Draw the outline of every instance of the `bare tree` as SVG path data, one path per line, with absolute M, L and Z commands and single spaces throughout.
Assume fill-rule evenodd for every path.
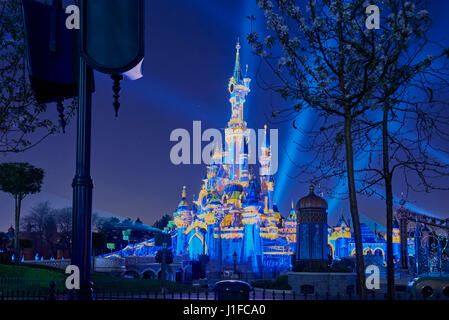
M 446 180 L 449 175 L 449 164 L 442 161 L 449 154 L 438 147 L 443 143 L 448 144 L 449 121 L 448 106 L 445 94 L 448 86 L 449 74 L 448 69 L 444 65 L 445 61 L 440 62 L 438 58 L 445 57 L 445 53 L 438 57 L 428 56 L 418 59 L 427 44 L 427 40 L 423 37 L 411 50 L 403 50 L 400 61 L 389 68 L 388 75 L 385 82 L 381 84 L 377 94 L 376 103 L 381 118 L 368 117 L 364 120 L 367 130 L 364 135 L 364 139 L 367 143 L 363 150 L 374 155 L 370 157 L 366 168 L 362 169 L 361 184 L 361 192 L 371 195 L 375 194 L 384 199 L 386 204 L 387 243 L 388 294 L 390 299 L 394 299 L 393 223 L 393 179 L 396 174 L 400 174 L 400 181 L 404 181 L 407 195 L 410 189 L 415 192 L 428 192 L 435 189 L 449 190 Z M 379 192 L 378 185 L 384 188 L 385 192 Z
M 27 216 L 24 216 L 22 222 L 23 226 L 26 230 L 35 234 L 39 244 L 36 244 L 35 247 L 39 247 L 53 255 L 55 254 L 55 246 L 57 234 L 57 225 L 55 216 L 54 211 L 50 206 L 49 201 L 38 204 L 32 208 Z
M 362 243 L 354 171 L 353 122 L 369 109 L 363 102 L 371 95 L 376 80 L 371 77 L 378 64 L 374 42 L 375 34 L 364 27 L 365 15 L 363 1 L 308 1 L 307 10 L 300 9 L 293 0 L 280 0 L 276 1 L 258 0 L 259 5 L 264 12 L 268 27 L 275 35 L 266 37 L 263 42 L 259 40 L 257 32 L 251 33 L 248 38 L 256 53 L 261 56 L 277 77 L 280 83 L 269 88 L 276 91 L 283 97 L 295 103 L 292 111 L 298 112 L 306 108 L 310 108 L 319 114 L 325 123 L 339 123 L 343 125 L 338 135 L 340 148 L 336 150 L 334 156 L 344 156 L 344 170 L 347 180 L 350 209 L 353 222 L 358 280 L 358 291 L 362 298 L 366 298 L 365 277 Z M 265 50 L 271 51 L 278 42 L 283 56 L 277 60 Z M 323 166 L 335 162 L 336 158 L 329 161 L 322 161 Z
M 388 130 L 390 108 L 385 107 L 393 102 L 389 96 L 404 97 L 405 88 L 415 80 L 433 72 L 429 58 L 415 59 L 416 52 L 421 52 L 427 43 L 424 37 L 429 16 L 424 9 L 424 2 L 419 0 L 411 1 L 393 0 L 375 1 L 381 8 L 382 15 L 389 17 L 383 20 L 379 30 L 368 30 L 364 24 L 367 18 L 365 1 L 348 1 L 336 0 L 319 1 L 309 0 L 305 10 L 297 6 L 293 0 L 280 0 L 274 1 L 258 0 L 259 5 L 264 12 L 268 28 L 273 33 L 261 41 L 256 31 L 250 34 L 247 39 L 278 80 L 275 84 L 269 84 L 263 79 L 258 79 L 266 89 L 274 90 L 294 106 L 272 111 L 275 117 L 292 121 L 295 128 L 294 120 L 306 109 L 313 110 L 317 119 L 312 129 L 304 133 L 309 136 L 305 144 L 298 145 L 298 150 L 311 154 L 311 161 L 297 167 L 300 175 L 315 181 L 328 180 L 339 183 L 339 178 L 347 179 L 348 195 L 355 236 L 357 269 L 359 278 L 358 287 L 363 299 L 365 295 L 363 256 L 356 193 L 362 191 L 356 186 L 362 181 L 367 182 L 358 173 L 367 171 L 363 163 L 371 163 L 372 153 L 385 151 L 384 158 L 388 159 L 389 138 L 392 142 L 396 134 Z M 381 161 L 382 166 L 373 171 L 382 175 L 371 181 L 371 187 L 386 178 L 392 181 L 387 161 Z M 387 199 L 387 225 L 390 229 L 389 260 L 392 258 L 392 199 Z M 388 139 L 375 139 L 374 131 L 382 128 L 382 124 L 387 125 L 383 130 L 390 133 Z M 389 275 L 390 289 L 393 285 L 394 274 L 390 260 Z M 372 116 L 386 109 L 386 116 L 379 120 Z M 367 161 L 353 161 L 361 156 L 365 157 Z M 419 122 L 422 118 L 422 113 L 415 113 Z M 274 56 L 273 52 L 281 52 L 281 57 Z M 432 166 L 436 173 L 438 166 Z M 415 101 L 409 96 L 407 101 Z M 368 182 L 361 190 L 366 190 Z M 389 290 L 391 298 L 394 291 Z
M 72 232 L 72 210 L 71 206 L 66 208 L 56 209 L 53 212 L 55 218 L 60 239 L 59 244 L 65 249 L 70 250 L 71 246 Z

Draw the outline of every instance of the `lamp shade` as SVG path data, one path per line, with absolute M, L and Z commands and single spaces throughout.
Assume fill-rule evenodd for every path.
M 81 0 L 81 53 L 89 65 L 93 68 L 101 72 L 111 74 L 118 74 L 127 72 L 137 66 L 142 60 L 144 56 L 144 0 Z

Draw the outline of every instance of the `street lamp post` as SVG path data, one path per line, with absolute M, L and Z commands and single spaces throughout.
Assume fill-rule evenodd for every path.
M 93 184 L 90 174 L 91 134 L 91 120 L 93 77 L 93 69 L 109 74 L 116 75 L 128 71 L 133 68 L 144 58 L 144 39 L 143 35 L 144 13 L 144 4 L 143 0 L 114 1 L 114 5 L 111 5 L 111 1 L 103 0 L 92 1 L 82 0 L 79 2 L 80 14 L 80 29 L 79 36 L 80 54 L 79 63 L 78 104 L 76 173 L 72 183 L 73 191 L 73 222 L 72 263 L 78 267 L 80 272 L 80 290 L 76 294 L 77 299 L 92 299 L 92 291 L 90 278 L 91 268 L 91 243 L 92 194 Z M 114 76 L 114 106 L 116 113 L 118 105 L 119 76 Z
M 76 164 L 76 173 L 72 183 L 73 191 L 73 233 L 71 263 L 79 268 L 80 272 L 80 289 L 78 293 L 78 298 L 87 300 L 92 299 L 92 291 L 90 279 L 91 265 L 91 228 L 92 206 L 92 195 L 93 183 L 90 174 L 91 134 L 91 109 L 92 95 L 90 90 L 91 86 L 91 74 L 92 70 L 81 56 L 80 60 L 78 110 L 77 113 L 77 141 Z
M 91 140 L 91 113 L 94 69 L 111 75 L 113 79 L 114 109 L 117 114 L 119 103 L 120 81 L 127 72 L 140 67 L 144 57 L 144 0 L 129 0 L 125 1 L 99 0 L 94 1 L 80 0 L 76 3 L 79 4 L 80 32 L 70 31 L 60 19 L 64 14 L 61 0 L 39 1 L 23 0 L 24 25 L 26 34 L 28 71 L 36 100 L 39 104 L 56 101 L 63 131 L 65 124 L 62 102 L 63 99 L 78 96 L 77 125 L 76 172 L 72 182 L 73 192 L 73 215 L 71 264 L 78 267 L 80 276 L 80 290 L 76 290 L 75 299 L 92 299 L 92 294 L 90 278 L 92 251 L 91 227 L 92 209 L 92 194 L 93 184 L 90 172 Z M 79 63 L 79 74 L 68 67 Z M 76 37 L 79 41 L 76 46 Z

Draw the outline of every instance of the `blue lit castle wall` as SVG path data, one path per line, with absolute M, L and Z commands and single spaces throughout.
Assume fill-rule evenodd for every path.
M 333 259 L 339 259 L 355 255 L 355 242 L 353 234 L 350 227 L 350 223 L 341 215 L 335 227 L 329 227 L 328 232 L 329 250 Z M 379 232 L 370 230 L 366 224 L 362 223 L 360 224 L 361 229 L 363 246 L 363 254 L 366 256 L 382 256 L 381 262 L 385 265 L 386 263 L 386 235 Z M 396 219 L 393 220 L 393 253 L 395 262 L 400 262 L 400 248 L 399 225 Z

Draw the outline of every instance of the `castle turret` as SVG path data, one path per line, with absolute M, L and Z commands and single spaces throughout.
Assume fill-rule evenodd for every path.
M 271 174 L 271 149 L 269 143 L 269 138 L 267 135 L 267 127 L 265 124 L 264 129 L 264 134 L 260 148 L 259 162 L 261 166 L 260 171 L 261 191 L 263 195 L 267 197 L 267 205 L 266 210 L 271 210 L 273 203 L 274 180 Z
M 277 163 L 277 135 L 271 131 L 272 146 L 268 140 L 267 131 L 258 130 L 261 137 L 254 135 L 253 131 L 248 129 L 244 117 L 244 104 L 250 89 L 250 79 L 242 72 L 240 60 L 240 43 L 237 41 L 234 68 L 228 86 L 231 106 L 229 122 L 225 130 L 225 146 L 219 143 L 214 146 L 211 161 L 202 180 L 198 196 L 193 196 L 191 204 L 186 201 L 186 187 L 182 191 L 181 199 L 173 215 L 174 219 L 164 230 L 170 235 L 173 253 L 198 262 L 208 258 L 207 272 L 222 274 L 232 268 L 234 260 L 238 265 L 238 272 L 242 274 L 252 273 L 257 277 L 290 268 L 296 233 L 296 214 L 294 210 L 285 221 L 272 199 L 274 182 L 273 177 Z M 153 238 L 151 242 L 135 245 L 133 250 L 123 251 L 123 256 L 140 255 L 144 248 L 149 248 L 145 254 L 154 254 L 157 249 Z M 261 142 L 264 133 L 262 161 L 258 161 L 260 154 L 256 148 L 256 142 Z M 262 164 L 262 179 L 258 178 L 257 162 Z
M 296 204 L 297 218 L 297 262 L 299 265 L 311 267 L 316 266 L 321 266 L 326 264 L 328 259 L 328 241 L 327 218 L 327 211 L 328 205 L 325 199 L 319 196 L 314 193 L 314 187 L 310 186 L 310 191 L 308 195 L 300 199 Z
M 187 187 L 183 186 L 181 197 L 181 201 L 179 203 L 175 213 L 174 214 L 174 221 L 177 227 L 180 228 L 185 228 L 191 222 L 192 218 L 191 212 L 188 204 L 186 200 L 186 188 Z
M 287 221 L 294 221 L 296 223 L 297 218 L 295 209 L 294 208 L 294 203 L 292 200 L 291 205 L 291 209 L 289 213 L 289 215 L 287 219 Z
M 181 200 L 178 205 L 176 210 L 173 214 L 174 219 L 174 223 L 177 227 L 176 234 L 173 245 L 174 249 L 176 255 L 185 254 L 186 252 L 186 236 L 184 233 L 184 231 L 192 221 L 192 213 L 190 208 L 186 199 L 186 188 L 187 187 L 183 186 L 181 196 Z
M 352 236 L 351 231 L 349 227 L 349 224 L 344 217 L 342 212 L 340 217 L 335 227 L 330 228 L 329 242 L 332 249 L 332 253 L 333 257 L 337 256 L 338 257 L 346 257 L 350 255 L 350 243 Z
M 284 224 L 284 231 L 286 235 L 286 237 L 292 251 L 293 253 L 295 250 L 294 246 L 296 243 L 296 237 L 297 221 L 297 217 L 296 212 L 294 208 L 294 204 L 292 200 L 291 205 L 291 209 L 287 218 Z

